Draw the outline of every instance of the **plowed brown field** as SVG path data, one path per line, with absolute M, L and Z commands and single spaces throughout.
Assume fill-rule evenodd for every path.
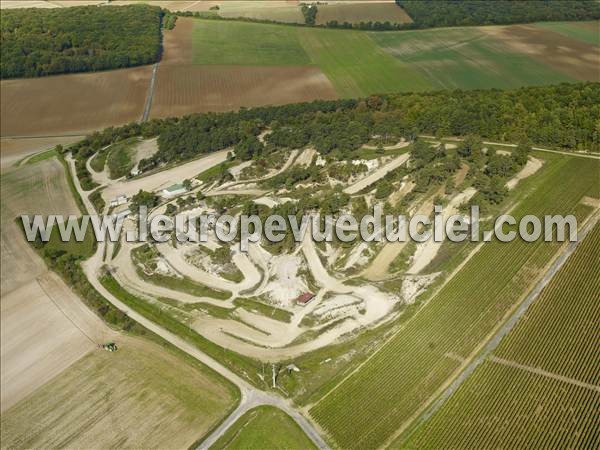
M 318 68 L 309 66 L 297 67 L 207 66 L 182 65 L 175 66 L 160 65 L 157 85 L 150 117 L 163 117 L 183 115 L 198 112 L 235 110 L 242 106 L 248 107 L 252 106 L 271 105 L 309 101 L 317 99 L 337 99 L 336 92 L 327 78 Z
M 138 120 L 142 115 L 152 69 L 152 65 L 127 69 L 102 72 L 64 75 L 26 79 L 2 80 L 0 85 L 2 118 L 0 134 L 4 137 L 17 136 L 52 135 L 72 133 L 81 133 Z

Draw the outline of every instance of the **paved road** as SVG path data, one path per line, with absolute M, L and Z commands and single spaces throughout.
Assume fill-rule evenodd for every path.
M 510 332 L 532 304 L 576 249 L 598 222 L 600 218 L 600 212 L 596 211 L 578 234 L 578 241 L 569 243 L 562 253 L 552 264 L 546 273 L 516 310 L 510 317 L 491 338 L 480 353 L 473 359 L 459 375 L 410 427 L 415 431 L 419 425 L 425 422 L 436 412 L 441 408 L 444 403 L 448 400 L 476 369 L 497 347 L 503 338 Z
M 100 282 L 98 278 L 103 263 L 102 258 L 106 242 L 99 243 L 96 253 L 81 266 L 93 287 L 112 304 L 125 313 L 132 319 L 220 374 L 238 387 L 241 397 L 240 403 L 234 412 L 210 435 L 201 443 L 199 448 L 208 448 L 246 411 L 260 405 L 272 405 L 278 407 L 293 418 L 318 448 L 325 449 L 329 448 L 311 423 L 292 406 L 291 401 L 255 388 L 246 381 L 216 360 L 202 352 L 183 339 L 167 330 L 143 316 L 111 294 Z M 86 194 L 83 190 L 76 175 L 74 160 L 68 156 L 70 173 L 76 188 L 89 214 L 94 214 L 94 209 Z

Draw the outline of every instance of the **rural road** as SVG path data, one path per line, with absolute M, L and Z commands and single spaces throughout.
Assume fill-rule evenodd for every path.
M 258 390 L 236 374 L 216 360 L 202 352 L 183 339 L 158 325 L 137 312 L 111 294 L 100 282 L 98 278 L 103 263 L 102 256 L 106 242 L 99 243 L 96 253 L 81 265 L 89 281 L 96 290 L 115 307 L 124 312 L 132 319 L 215 371 L 237 386 L 240 391 L 240 403 L 234 412 L 210 435 L 201 443 L 199 448 L 208 448 L 245 412 L 252 408 L 262 405 L 272 405 L 278 407 L 294 419 L 306 434 L 319 449 L 328 449 L 328 446 L 311 423 L 292 406 L 291 401 L 282 398 L 273 394 Z M 78 192 L 82 199 L 88 214 L 94 214 L 94 209 L 86 194 L 83 190 L 76 175 L 74 160 L 69 156 L 68 160 L 71 177 Z
M 484 362 L 497 347 L 501 341 L 515 326 L 531 305 L 538 297 L 544 289 L 563 266 L 579 245 L 598 222 L 600 218 L 600 211 L 596 210 L 593 215 L 579 232 L 577 241 L 569 243 L 563 251 L 555 260 L 538 283 L 513 313 L 491 338 L 480 352 L 471 361 L 464 369 L 427 409 L 410 425 L 413 431 L 417 429 L 419 425 L 425 422 L 436 412 L 441 408 L 444 403 L 448 400 L 476 369 L 483 362 Z M 401 433 L 399 432 L 394 436 L 396 437 Z M 405 438 L 409 439 L 411 433 Z

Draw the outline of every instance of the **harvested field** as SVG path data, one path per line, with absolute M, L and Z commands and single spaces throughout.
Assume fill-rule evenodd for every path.
M 317 67 L 273 67 L 199 66 L 189 65 L 165 66 L 159 68 L 156 90 L 151 111 L 151 117 L 165 117 L 182 115 L 196 112 L 237 110 L 240 106 L 252 106 L 275 105 L 308 101 L 319 99 L 337 99 L 335 90 L 325 75 Z
M 63 75 L 29 79 L 2 80 L 0 86 L 2 99 L 1 106 L 2 119 L 0 132 L 3 137 L 12 136 L 27 136 L 83 133 L 113 125 L 118 125 L 137 120 L 141 117 L 143 110 L 152 70 L 151 65 L 127 69 L 93 73 Z
M 5 410 L 39 387 L 90 351 L 111 332 L 67 287 L 59 277 L 48 271 L 44 263 L 25 240 L 14 220 L 19 214 L 80 214 L 64 176 L 63 166 L 55 159 L 48 159 L 38 163 L 3 172 L 1 179 L 1 287 L 2 295 L 0 305 L 1 335 L 1 410 Z
M 168 65 L 191 64 L 193 56 L 192 37 L 196 20 L 191 18 L 187 18 L 179 17 L 173 30 L 164 30 L 163 41 L 163 48 L 164 52 L 161 61 L 160 66 Z
M 188 448 L 219 422 L 233 408 L 237 394 L 231 385 L 200 364 L 191 365 L 156 344 L 136 338 L 118 336 L 119 350 L 115 353 L 97 350 L 82 359 L 17 405 L 2 414 L 2 446 L 9 448 L 55 448 L 59 447 L 78 448 Z
M 514 25 L 516 26 L 480 27 L 481 31 L 499 40 L 509 48 L 518 53 L 524 54 L 576 80 L 587 81 L 599 81 L 600 50 L 597 46 L 531 25 Z
M 0 3 L 0 9 L 30 8 L 55 8 L 58 6 L 43 0 L 2 0 Z
M 75 142 L 83 138 L 83 136 L 66 136 L 64 137 L 21 138 L 19 139 L 1 138 L 0 143 L 0 167 L 4 168 L 17 163 L 27 156 L 50 149 L 59 144 L 65 146 Z
M 325 5 L 319 5 L 316 19 L 317 25 L 323 25 L 330 21 L 336 20 L 340 23 L 348 22 L 349 23 L 372 22 L 408 23 L 413 22 L 402 8 L 401 8 L 393 1 L 361 2 L 329 2 Z
M 224 18 L 236 18 L 240 17 L 261 20 L 266 20 L 291 23 L 304 23 L 304 18 L 300 10 L 298 1 L 292 0 L 285 1 L 280 0 L 262 1 L 202 1 L 180 8 L 185 10 L 192 11 L 209 12 L 211 7 L 218 5 L 220 9 L 213 12 Z

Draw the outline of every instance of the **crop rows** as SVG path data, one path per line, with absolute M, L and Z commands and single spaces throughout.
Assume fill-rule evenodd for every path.
M 373 448 L 383 445 L 403 424 L 407 424 L 460 366 L 459 357 L 468 357 L 486 338 L 514 305 L 518 303 L 559 248 L 558 243 L 525 243 L 519 239 L 509 243 L 493 242 L 486 244 L 444 288 L 390 341 L 362 367 L 310 410 L 314 418 L 342 448 Z M 527 214 L 578 214 L 580 219 L 590 211 L 577 207 L 580 200 L 597 182 L 598 163 L 574 158 L 547 161 L 545 171 L 538 176 L 537 184 L 513 213 L 517 218 Z
M 495 352 L 499 357 L 544 370 L 589 384 L 598 383 L 598 361 L 600 361 L 600 327 L 600 279 L 598 272 L 600 241 L 600 226 L 597 225 L 564 267 L 556 276 L 512 333 L 504 340 Z
M 594 417 L 600 405 L 600 390 L 578 385 L 570 380 L 555 379 L 533 372 L 538 369 L 593 385 L 597 384 L 598 362 L 600 358 L 597 344 L 600 339 L 598 327 L 600 280 L 597 275 L 598 249 L 600 245 L 600 225 L 597 225 L 550 283 L 516 327 L 503 341 L 495 353 L 500 357 L 530 367 L 531 371 L 486 361 L 439 411 L 436 415 L 413 435 L 407 447 L 414 448 L 438 448 L 445 446 L 456 448 L 598 448 L 598 435 L 594 433 Z
M 513 449 L 536 448 L 598 448 L 597 412 L 600 407 L 600 392 L 592 390 L 519 369 L 485 361 L 435 416 L 413 435 L 405 447 L 414 449 L 463 448 L 494 448 Z

